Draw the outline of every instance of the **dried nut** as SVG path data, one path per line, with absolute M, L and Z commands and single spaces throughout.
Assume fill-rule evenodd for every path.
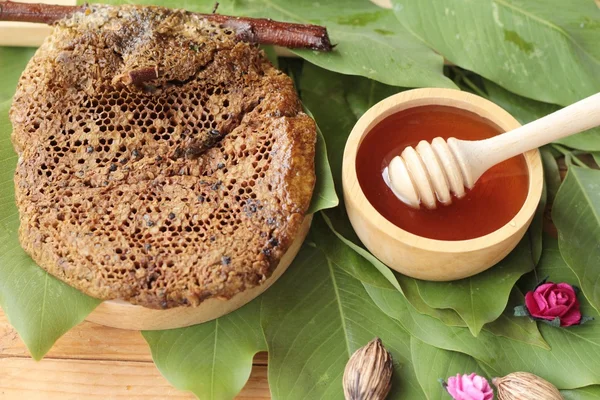
M 557 388 L 549 382 L 533 374 L 525 372 L 515 372 L 501 378 L 494 378 L 492 381 L 497 388 L 498 400 L 563 400 L 562 396 Z
M 344 392 L 346 400 L 384 400 L 391 388 L 391 378 L 393 371 L 393 367 L 391 354 L 386 350 L 379 338 L 375 338 L 366 345 L 357 350 L 351 357 L 347 364 L 344 372 L 343 381 Z

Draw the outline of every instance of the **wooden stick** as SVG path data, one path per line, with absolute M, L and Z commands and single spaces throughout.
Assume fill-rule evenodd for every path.
M 438 202 L 448 206 L 452 201 L 452 194 L 459 198 L 465 194 L 464 188 L 471 189 L 482 175 L 493 166 L 508 159 L 562 138 L 600 126 L 600 92 L 587 98 L 525 125 L 488 139 L 474 141 L 457 139 L 452 137 L 445 140 L 439 136 L 430 142 L 422 141 L 414 148 L 410 146 L 404 149 L 400 155 L 393 158 L 388 167 L 389 186 L 397 197 L 410 206 L 416 208 L 422 203 L 429 209 L 436 209 Z
M 224 27 L 234 29 L 239 40 L 255 43 L 276 45 L 289 48 L 305 48 L 327 52 L 333 50 L 326 28 L 321 26 L 316 25 L 289 23 L 267 19 L 240 17 L 234 17 L 217 14 L 197 14 Z
M 155 79 L 159 77 L 159 72 L 157 67 L 146 67 L 129 71 L 123 79 L 123 83 L 126 85 L 134 84 L 135 85 L 140 85 L 144 83 Z
M 0 21 L 6 21 L 27 22 L 51 24 L 76 12 L 85 10 L 85 6 L 68 6 L 48 4 L 30 3 L 23 3 L 8 1 L 0 1 Z
M 255 43 L 276 45 L 291 48 L 306 48 L 325 52 L 333 50 L 326 28 L 318 25 L 288 23 L 259 18 L 235 17 L 218 14 L 205 14 L 193 13 L 209 21 L 217 23 L 224 27 L 234 30 L 239 40 Z M 25 3 L 6 1 L 0 1 L 0 21 L 14 21 L 52 24 L 75 13 L 88 9 L 87 5 L 77 6 L 67 6 L 47 4 Z

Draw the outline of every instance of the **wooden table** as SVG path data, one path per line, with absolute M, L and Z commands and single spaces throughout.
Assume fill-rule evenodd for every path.
M 32 360 L 25 346 L 0 308 L 0 400 L 38 400 L 137 399 L 194 399 L 193 395 L 175 389 L 162 377 L 152 361 L 148 346 L 139 332 L 119 330 L 87 322 L 81 324 L 73 329 L 60 339 L 42 361 L 38 362 Z M 239 400 L 259 400 L 270 399 L 267 378 L 267 360 L 266 353 L 260 353 L 255 358 L 251 376 L 246 386 L 237 398 Z

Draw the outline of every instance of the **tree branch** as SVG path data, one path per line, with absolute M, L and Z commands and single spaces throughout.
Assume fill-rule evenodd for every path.
M 85 10 L 85 6 L 66 6 L 49 4 L 23 3 L 8 1 L 0 1 L 0 21 L 8 21 L 27 22 L 51 24 L 76 12 Z
M 205 14 L 193 13 L 207 20 L 218 24 L 225 28 L 229 28 L 233 30 L 239 40 L 254 43 L 277 45 L 290 48 L 306 48 L 321 51 L 331 51 L 333 47 L 330 42 L 326 28 L 316 25 L 289 23 L 257 18 L 235 17 L 218 14 Z M 77 12 L 83 12 L 87 10 L 88 6 L 67 6 L 47 4 L 23 3 L 8 1 L 0 1 L 0 21 L 14 21 L 52 24 Z

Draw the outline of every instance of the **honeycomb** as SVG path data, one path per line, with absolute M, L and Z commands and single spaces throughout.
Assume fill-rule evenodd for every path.
M 234 33 L 187 12 L 154 7 L 96 5 L 56 24 L 52 34 L 35 54 L 20 79 L 11 110 L 13 145 L 20 156 L 15 175 L 16 199 L 20 214 L 20 240 L 23 247 L 42 268 L 88 295 L 102 299 L 121 299 L 150 308 L 196 306 L 208 298 L 227 299 L 266 280 L 294 239 L 309 205 L 315 180 L 314 169 L 315 124 L 302 110 L 291 80 L 270 64 L 261 50 L 254 45 L 236 40 Z

